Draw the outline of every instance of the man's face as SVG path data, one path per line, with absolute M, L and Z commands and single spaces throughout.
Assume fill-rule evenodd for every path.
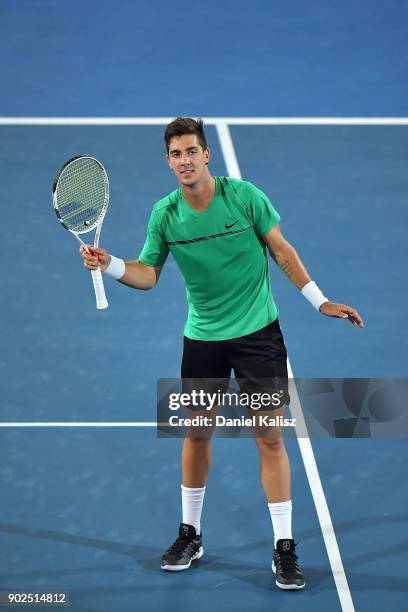
M 210 155 L 208 148 L 204 151 L 195 134 L 186 134 L 181 136 L 172 138 L 169 144 L 169 152 L 167 158 L 169 165 L 176 175 L 180 184 L 192 187 L 197 183 L 206 171 L 207 165 Z

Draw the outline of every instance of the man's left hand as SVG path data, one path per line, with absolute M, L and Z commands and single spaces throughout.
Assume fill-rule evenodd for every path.
M 330 317 L 343 318 L 348 318 L 353 325 L 357 327 L 365 327 L 362 320 L 356 309 L 353 308 L 344 304 L 340 304 L 334 303 L 328 301 L 322 304 L 319 309 L 323 314 Z

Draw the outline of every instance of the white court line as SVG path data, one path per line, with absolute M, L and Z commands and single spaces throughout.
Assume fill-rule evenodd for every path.
M 26 428 L 41 428 L 62 427 L 60 428 L 69 427 L 123 427 L 156 427 L 158 422 L 81 422 L 74 421 L 76 422 L 0 422 L 0 428 L 11 428 L 15 427 Z M 163 425 L 167 425 L 165 422 Z
M 343 612 L 354 612 L 354 607 L 336 538 L 329 510 L 317 466 L 311 442 L 309 437 L 299 437 L 307 435 L 307 429 L 300 402 L 295 385 L 293 385 L 295 391 L 291 393 L 291 401 L 290 408 L 293 416 L 296 420 L 297 439 L 315 505 L 329 560 L 341 605 Z M 217 125 L 217 130 L 228 174 L 241 179 L 239 167 L 228 125 L 223 125 Z M 288 376 L 293 379 L 293 372 L 288 358 Z
M 202 117 L 206 125 L 253 125 L 352 125 L 408 125 L 408 117 Z M 0 125 L 18 126 L 25 125 L 97 125 L 166 125 L 175 117 L 0 117 Z

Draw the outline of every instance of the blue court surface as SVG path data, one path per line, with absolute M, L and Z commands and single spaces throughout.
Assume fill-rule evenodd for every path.
M 110 177 L 110 202 L 100 244 L 123 259 L 136 259 L 144 243 L 147 220 L 153 203 L 177 186 L 165 160 L 163 134 L 166 119 L 179 115 L 204 116 L 212 156 L 209 168 L 214 175 L 240 175 L 266 191 L 282 218 L 281 231 L 296 249 L 309 272 L 330 299 L 356 307 L 365 321 L 364 329 L 317 314 L 270 259 L 270 278 L 293 373 L 297 377 L 403 378 L 407 376 L 406 277 L 407 256 L 408 132 L 406 84 L 407 10 L 404 2 L 345 3 L 341 8 L 321 2 L 283 4 L 260 1 L 251 11 L 245 3 L 173 3 L 121 2 L 5 1 L 0 6 L 0 137 L 1 233 L 0 353 L 0 591 L 70 592 L 69 610 L 95 612 L 204 610 L 364 611 L 406 610 L 408 547 L 406 463 L 408 456 L 406 438 L 286 440 L 291 463 L 294 535 L 307 584 L 301 592 L 279 591 L 270 568 L 273 540 L 270 518 L 258 475 L 258 453 L 253 439 L 215 438 L 203 514 L 204 557 L 185 573 L 160 572 L 160 555 L 174 538 L 181 517 L 180 480 L 181 440 L 156 437 L 156 379 L 178 377 L 186 303 L 183 280 L 171 256 L 154 291 L 134 291 L 106 278 L 109 309 L 97 312 L 89 273 L 83 269 L 76 240 L 59 226 L 51 206 L 51 179 L 65 160 L 80 152 L 94 155 L 104 163 Z

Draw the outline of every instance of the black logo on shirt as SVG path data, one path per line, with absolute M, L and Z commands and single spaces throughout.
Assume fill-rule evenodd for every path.
M 238 220 L 233 223 L 228 225 L 228 224 L 225 225 L 225 229 L 228 229 L 235 225 L 237 223 L 238 223 L 239 220 Z

